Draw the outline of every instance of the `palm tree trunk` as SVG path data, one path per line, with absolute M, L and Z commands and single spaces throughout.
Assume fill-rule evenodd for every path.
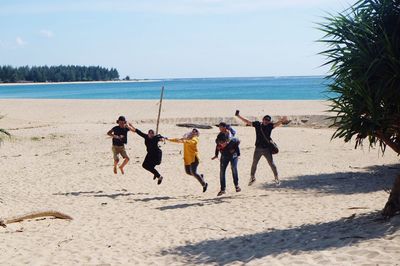
M 399 212 L 400 212 L 400 174 L 396 179 L 392 187 L 390 195 L 388 200 L 383 210 L 382 214 L 385 218 L 389 218 L 394 216 L 395 215 Z M 400 154 L 400 145 L 399 145 L 391 140 L 381 132 L 378 132 L 377 135 L 385 144 L 393 149 L 396 153 Z
M 382 214 L 385 218 L 389 218 L 394 216 L 395 215 L 399 212 L 400 212 L 400 174 L 396 179 L 394 183 L 388 200 L 383 210 Z

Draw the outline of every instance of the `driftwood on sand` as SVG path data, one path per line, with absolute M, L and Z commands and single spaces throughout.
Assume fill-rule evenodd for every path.
M 181 124 L 176 124 L 176 126 L 181 127 L 195 128 L 202 129 L 212 129 L 212 126 L 208 125 L 201 124 L 185 123 L 179 123 Z
M 20 222 L 28 219 L 32 219 L 44 217 L 55 217 L 53 218 L 72 220 L 73 218 L 68 215 L 62 213 L 57 211 L 44 211 L 40 212 L 35 212 L 10 218 L 6 219 L 1 219 L 0 217 L 0 226 L 4 227 L 8 224 Z

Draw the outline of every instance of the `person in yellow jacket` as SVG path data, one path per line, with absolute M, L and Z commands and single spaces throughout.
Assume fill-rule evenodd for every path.
M 203 192 L 206 192 L 208 185 L 205 181 L 203 174 L 198 174 L 197 172 L 198 164 L 199 166 L 198 148 L 197 146 L 199 142 L 199 132 L 197 129 L 193 129 L 192 131 L 183 138 L 167 139 L 168 141 L 178 143 L 183 143 L 184 147 L 184 159 L 185 171 L 187 174 L 195 177 L 203 187 Z

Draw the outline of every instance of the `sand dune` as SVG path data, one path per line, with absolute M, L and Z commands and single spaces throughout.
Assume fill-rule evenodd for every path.
M 0 127 L 9 129 L 14 138 L 0 146 L 0 218 L 6 218 L 33 211 L 56 210 L 70 215 L 74 220 L 40 219 L 11 224 L 1 229 L 0 265 L 72 265 L 186 265 L 190 264 L 233 265 L 396 265 L 400 260 L 400 216 L 388 221 L 381 220 L 379 213 L 389 195 L 383 190 L 390 187 L 400 169 L 399 158 L 388 149 L 384 157 L 376 149 L 353 150 L 354 143 L 345 144 L 340 140 L 329 140 L 334 129 L 305 127 L 280 127 L 273 132 L 273 137 L 280 147 L 280 153 L 274 157 L 282 180 L 280 187 L 274 186 L 272 174 L 265 161 L 260 161 L 255 186 L 247 187 L 255 137 L 253 128 L 237 126 L 242 152 L 239 164 L 239 175 L 242 192 L 236 193 L 228 170 L 226 196 L 216 197 L 219 187 L 219 163 L 211 160 L 217 128 L 201 130 L 200 149 L 201 162 L 199 168 L 209 183 L 209 190 L 203 194 L 197 181 L 184 174 L 181 145 L 169 143 L 161 144 L 164 154 L 163 163 L 159 168 L 165 179 L 158 187 L 151 175 L 140 167 L 146 151 L 141 137 L 129 135 L 127 150 L 131 160 L 124 176 L 112 174 L 112 159 L 110 139 L 105 135 L 118 115 L 124 114 L 142 130 L 153 128 L 158 105 L 153 101 L 75 101 L 53 100 L 0 100 L 0 113 L 7 116 L 0 121 Z M 161 133 L 169 137 L 179 137 L 188 130 L 174 126 L 179 121 L 208 123 L 213 124 L 221 118 L 230 118 L 235 109 L 241 109 L 243 115 L 259 117 L 265 114 L 315 117 L 325 116 L 325 103 L 316 101 L 223 101 L 167 101 L 163 108 Z M 196 117 L 190 121 L 184 119 Z

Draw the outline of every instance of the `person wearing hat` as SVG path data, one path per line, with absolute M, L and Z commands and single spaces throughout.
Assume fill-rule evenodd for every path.
M 117 169 L 119 161 L 119 155 L 121 155 L 124 160 L 122 163 L 119 167 L 120 170 L 123 175 L 124 173 L 124 168 L 129 161 L 129 158 L 126 152 L 125 148 L 125 144 L 127 144 L 127 136 L 129 131 L 135 132 L 133 131 L 135 130 L 128 125 L 124 116 L 120 116 L 116 122 L 119 125 L 114 127 L 106 133 L 111 137 L 112 137 L 112 147 L 114 162 L 114 166 L 113 168 L 114 174 L 117 174 Z
M 199 142 L 199 132 L 195 127 L 190 133 L 186 134 L 183 138 L 167 139 L 168 141 L 178 143 L 183 143 L 184 147 L 184 158 L 185 172 L 190 175 L 196 178 L 203 187 L 203 192 L 206 192 L 208 185 L 209 184 L 205 182 L 203 174 L 197 174 L 197 170 L 199 163 L 198 150 L 197 146 Z
M 262 122 L 258 121 L 253 122 L 241 116 L 238 109 L 234 115 L 244 122 L 247 126 L 251 126 L 255 128 L 256 134 L 256 140 L 255 147 L 251 169 L 249 184 L 247 185 L 251 186 L 256 180 L 255 175 L 257 168 L 258 162 L 263 155 L 267 160 L 267 161 L 273 172 L 276 184 L 280 184 L 277 168 L 273 160 L 272 152 L 269 147 L 271 139 L 271 133 L 273 129 L 277 127 L 290 122 L 285 115 L 276 122 L 272 122 L 271 116 L 267 115 L 264 116 Z

